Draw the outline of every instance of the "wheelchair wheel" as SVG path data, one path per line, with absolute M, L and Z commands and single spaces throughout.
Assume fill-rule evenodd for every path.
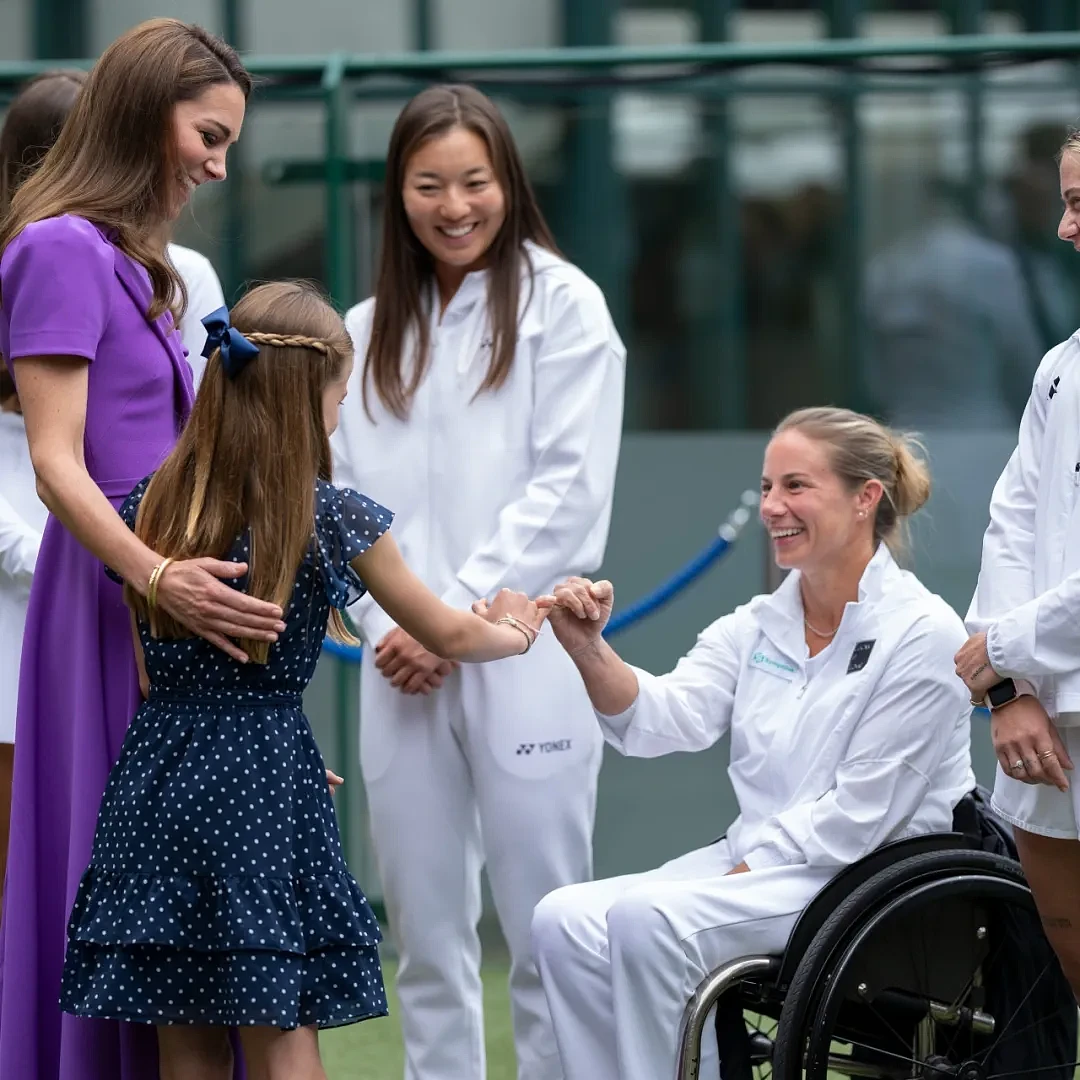
M 772 1059 L 776 1080 L 826 1080 L 827 1074 L 886 1080 L 997 1080 L 1023 1075 L 1048 1080 L 1072 1078 L 1077 1062 L 1077 1013 L 1074 998 L 1045 939 L 1020 865 L 1008 859 L 983 851 L 941 851 L 914 856 L 891 866 L 852 892 L 822 926 L 799 963 L 786 994 Z

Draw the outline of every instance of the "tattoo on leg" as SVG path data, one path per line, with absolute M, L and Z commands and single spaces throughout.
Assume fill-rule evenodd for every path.
M 1070 919 L 1065 917 L 1055 917 L 1047 916 L 1042 918 L 1043 925 L 1049 929 L 1072 929 L 1072 923 Z

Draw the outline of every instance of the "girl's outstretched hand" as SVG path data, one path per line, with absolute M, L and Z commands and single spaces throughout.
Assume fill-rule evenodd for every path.
M 531 599 L 524 593 L 503 588 L 490 604 L 484 598 L 473 603 L 472 610 L 494 624 L 501 618 L 508 616 L 513 617 L 539 635 L 543 623 L 548 617 L 549 607 Z
M 521 635 L 523 648 L 513 648 L 507 655 L 527 652 L 541 632 L 543 623 L 548 616 L 549 607 L 531 599 L 526 594 L 503 588 L 490 604 L 483 598 L 473 603 L 472 611 L 494 625 L 503 620 L 512 620 L 511 625 L 498 627 Z
M 578 654 L 599 641 L 612 612 L 614 592 L 611 582 L 606 580 L 595 582 L 579 577 L 573 577 L 556 587 L 553 596 L 538 598 L 538 604 L 549 607 L 549 619 L 555 636 L 571 656 Z
M 335 794 L 336 788 L 344 782 L 343 778 L 339 776 L 330 770 L 326 768 L 326 776 L 331 797 Z

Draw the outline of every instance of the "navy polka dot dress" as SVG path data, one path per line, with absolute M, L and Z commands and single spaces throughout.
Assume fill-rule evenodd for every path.
M 381 934 L 364 895 L 346 868 L 322 759 L 302 710 L 301 696 L 316 668 L 331 605 L 341 608 L 365 591 L 349 562 L 388 529 L 392 514 L 368 498 L 320 481 L 317 490 L 316 540 L 298 572 L 282 633 L 264 665 L 238 663 L 201 639 L 155 640 L 140 626 L 151 692 L 132 723 L 103 796 L 90 865 L 80 884 L 69 924 L 61 1003 L 64 1011 L 82 1016 L 161 1024 L 335 1026 L 387 1014 L 377 947 Z M 133 491 L 120 512 L 131 527 L 148 478 Z M 228 558 L 245 561 L 246 541 L 238 541 Z

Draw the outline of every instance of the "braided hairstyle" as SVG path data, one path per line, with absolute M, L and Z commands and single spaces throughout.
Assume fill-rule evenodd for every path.
M 299 282 L 273 282 L 251 289 L 231 311 L 231 324 L 259 349 L 259 354 L 230 379 L 216 349 L 210 355 L 190 418 L 173 451 L 155 474 L 142 501 L 135 532 L 160 555 L 181 558 L 224 555 L 246 529 L 250 540 L 248 593 L 286 607 L 292 592 L 296 571 L 311 544 L 314 529 L 316 477 L 331 480 L 332 461 L 323 400 L 329 386 L 341 384 L 341 395 L 352 367 L 352 345 L 341 316 L 315 287 Z M 187 631 L 158 610 L 150 626 L 163 636 L 180 637 Z M 267 642 L 243 641 L 242 646 L 253 660 L 266 661 Z M 138 615 L 151 618 L 144 599 L 130 589 L 128 600 Z M 348 641 L 339 613 L 331 615 L 331 633 Z
M 250 342 L 257 345 L 266 345 L 278 348 L 298 348 L 311 349 L 325 356 L 329 354 L 330 346 L 324 340 L 296 334 L 287 335 L 258 332 L 253 332 L 244 335 Z

